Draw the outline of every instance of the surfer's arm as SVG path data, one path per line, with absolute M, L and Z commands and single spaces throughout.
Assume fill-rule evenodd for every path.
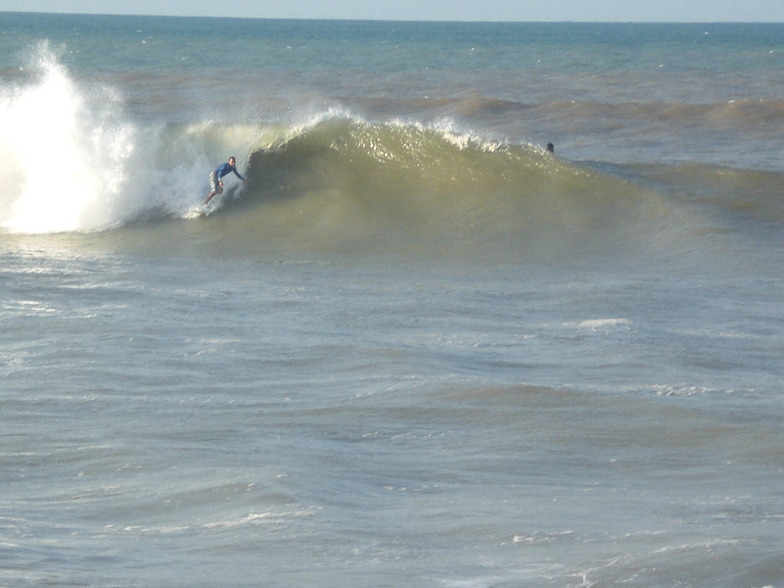
M 241 180 L 244 182 L 247 180 L 237 171 L 236 166 L 233 170 L 235 175 Z

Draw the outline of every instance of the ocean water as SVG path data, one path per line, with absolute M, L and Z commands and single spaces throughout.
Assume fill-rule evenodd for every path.
M 520 24 L 304 21 L 0 14 L 0 356 L 0 586 L 428 586 L 452 588 L 571 586 L 784 586 L 784 314 L 782 305 L 784 254 L 784 25 Z M 227 176 L 226 190 L 202 216 L 208 172 L 234 154 L 247 183 Z

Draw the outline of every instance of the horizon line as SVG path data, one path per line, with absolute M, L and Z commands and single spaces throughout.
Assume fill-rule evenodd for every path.
M 615 20 L 609 21 L 595 20 L 491 20 L 469 19 L 446 19 L 412 18 L 408 19 L 390 18 L 305 17 L 289 16 L 285 17 L 277 16 L 229 16 L 159 13 L 148 13 L 86 12 L 76 11 L 68 12 L 45 10 L 31 10 L 27 11 L 13 10 L 0 10 L 0 14 L 47 14 L 57 16 L 99 16 L 124 17 L 192 18 L 232 20 L 282 20 L 352 22 L 389 22 L 412 23 L 450 23 L 535 24 L 682 24 L 705 25 L 728 24 L 784 24 L 784 21 L 710 20 Z

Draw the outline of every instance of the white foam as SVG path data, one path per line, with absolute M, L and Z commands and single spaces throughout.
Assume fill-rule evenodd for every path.
M 599 318 L 595 319 L 589 319 L 578 322 L 563 323 L 565 327 L 591 330 L 595 330 L 614 327 L 627 326 L 631 324 L 630 320 L 623 318 Z
M 172 129 L 163 124 L 142 126 L 131 123 L 125 114 L 122 96 L 114 89 L 79 81 L 62 65 L 46 43 L 41 43 L 34 52 L 30 81 L 14 87 L 4 87 L 0 95 L 0 175 L 6 180 L 0 196 L 0 228 L 17 233 L 85 232 L 117 227 L 152 210 L 186 218 L 192 217 L 193 208 L 202 202 L 209 189 L 207 178 L 209 171 L 233 153 L 242 163 L 252 151 L 259 128 L 245 125 L 221 126 L 207 123 Z
M 122 192 L 126 178 L 125 169 L 134 152 L 135 128 L 121 119 L 118 96 L 109 88 L 96 88 L 88 91 L 78 86 L 56 59 L 46 44 L 42 43 L 35 52 L 34 65 L 35 80 L 30 85 L 6 90 L 0 98 L 0 127 L 4 128 L 0 142 L 0 173 L 6 179 L 4 192 L 0 195 L 0 226 L 14 232 L 42 233 L 92 229 L 112 224 L 128 210 L 118 198 Z

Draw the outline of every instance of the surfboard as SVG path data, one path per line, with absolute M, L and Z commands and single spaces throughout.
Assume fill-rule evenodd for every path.
M 188 219 L 201 218 L 207 216 L 215 209 L 210 207 L 205 207 L 202 205 L 196 206 L 188 210 L 185 217 Z

